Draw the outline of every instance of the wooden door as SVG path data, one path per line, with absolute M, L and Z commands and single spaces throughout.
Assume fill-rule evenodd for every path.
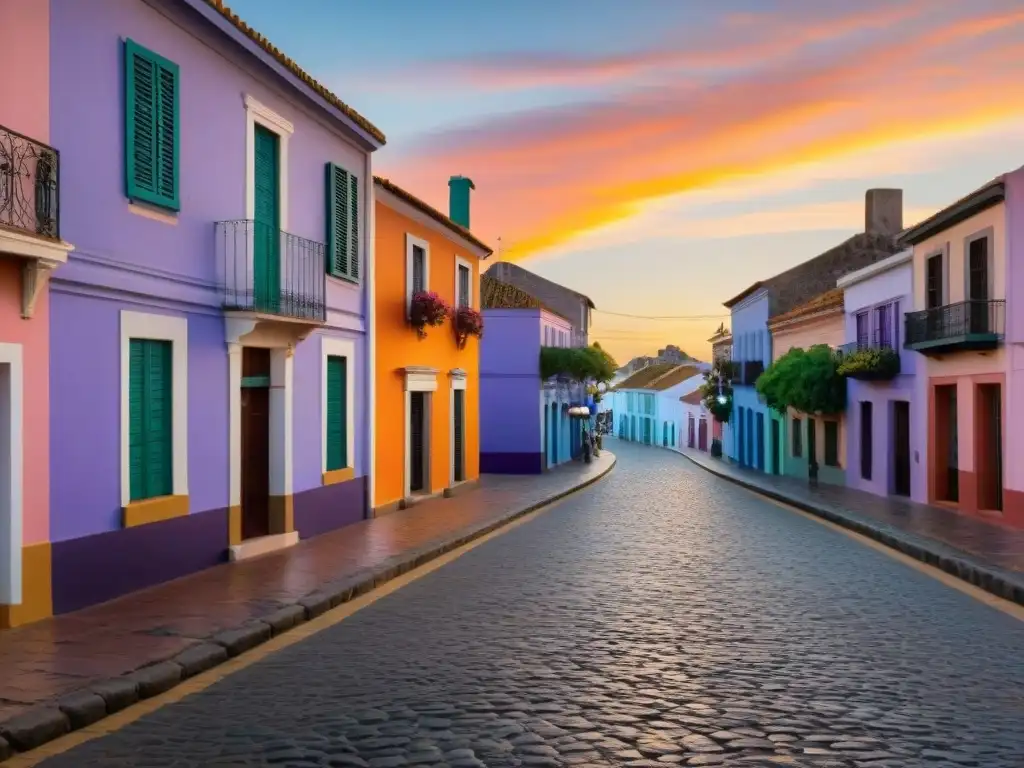
M 695 448 L 695 421 L 693 416 L 691 413 L 688 417 L 688 439 L 687 444 L 690 449 Z
M 780 474 L 781 464 L 781 429 L 780 422 L 774 418 L 771 421 L 771 470 L 772 474 Z
M 255 311 L 275 313 L 280 310 L 280 244 L 279 157 L 278 136 L 259 125 L 255 125 L 254 188 L 254 264 L 253 268 Z
M 814 418 L 807 417 L 807 456 L 808 466 L 812 463 L 817 463 L 816 440 L 816 422 Z
M 969 245 L 968 262 L 969 276 L 968 280 L 969 300 L 967 308 L 970 333 L 984 334 L 989 332 L 989 279 L 988 238 L 984 237 L 973 241 Z
M 756 413 L 756 466 L 759 471 L 764 471 L 765 467 L 765 438 L 764 415 L 761 411 Z
M 894 445 L 893 456 L 893 492 L 897 495 L 910 497 L 911 493 L 910 408 L 909 401 L 893 401 L 893 441 Z
M 242 539 L 251 539 L 269 534 L 269 475 L 270 467 L 269 444 L 269 415 L 270 351 L 266 349 L 243 348 L 241 394 L 241 481 Z
M 978 387 L 978 398 L 976 438 L 978 442 L 975 452 L 976 458 L 976 471 L 978 478 L 979 508 L 986 510 L 1002 510 L 1003 505 L 1002 450 L 1002 413 L 1001 392 L 1002 388 L 1000 384 L 983 384 Z
M 701 418 L 699 422 L 698 433 L 698 449 L 705 452 L 708 450 L 707 439 L 707 421 L 705 418 Z
M 871 401 L 861 401 L 860 406 L 860 467 L 862 479 L 872 480 L 873 460 L 873 405 Z
M 423 492 L 426 488 L 426 473 L 425 469 L 426 457 L 426 392 L 410 392 L 409 450 L 410 454 L 410 493 L 416 493 Z
M 464 401 L 465 391 L 456 389 L 453 393 L 454 418 L 453 431 L 453 442 L 454 478 L 455 482 L 461 482 L 465 480 L 464 452 L 465 436 L 464 422 L 465 418 L 464 409 Z

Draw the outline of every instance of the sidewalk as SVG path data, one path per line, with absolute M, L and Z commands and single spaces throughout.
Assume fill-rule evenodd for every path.
M 891 497 L 881 497 L 855 489 L 821 483 L 815 490 L 806 482 L 789 477 L 769 475 L 740 467 L 696 450 L 684 448 L 680 452 L 688 459 L 715 474 L 754 491 L 794 506 L 881 542 L 908 555 L 934 566 L 1005 599 L 1024 605 L 1024 532 L 963 515 L 950 510 Z
M 226 564 L 97 606 L 0 633 L 0 762 L 15 748 L 21 752 L 96 721 L 138 700 L 159 694 L 180 682 L 413 568 L 435 558 L 602 477 L 614 467 L 615 455 L 605 450 L 591 465 L 574 462 L 540 476 L 484 476 L 478 485 L 449 499 L 440 498 L 310 539 L 286 550 L 235 564 Z

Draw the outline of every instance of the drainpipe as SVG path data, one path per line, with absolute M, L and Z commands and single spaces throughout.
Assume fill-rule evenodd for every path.
M 368 518 L 373 516 L 376 503 L 376 487 L 375 456 L 376 432 L 375 383 L 376 377 L 375 294 L 375 185 L 372 168 L 372 152 L 365 154 L 365 171 L 364 176 L 369 194 L 364 196 L 367 201 L 366 212 L 366 225 L 364 229 L 367 238 L 366 253 L 367 257 L 364 261 L 366 278 L 364 287 L 366 306 L 366 332 L 365 336 L 367 353 L 366 397 L 368 425 L 367 440 L 368 507 L 364 516 Z

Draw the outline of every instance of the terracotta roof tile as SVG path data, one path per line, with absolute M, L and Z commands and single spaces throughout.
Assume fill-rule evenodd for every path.
M 697 389 L 679 398 L 681 402 L 691 405 L 701 405 L 703 401 L 703 396 L 700 390 Z
M 319 95 L 358 125 L 382 145 L 386 143 L 386 138 L 379 129 L 313 78 L 261 34 L 248 25 L 221 0 L 204 0 L 208 5 L 216 10 L 249 38 L 284 66 Z
M 844 293 L 842 289 L 833 289 L 817 296 L 785 313 L 772 318 L 770 322 L 769 327 L 817 314 L 833 311 L 842 311 L 844 303 Z
M 654 363 L 636 372 L 613 388 L 614 390 L 633 389 L 642 389 L 647 388 L 650 383 L 667 373 L 677 366 L 673 364 L 667 363 Z
M 470 231 L 454 221 L 451 218 L 387 179 L 376 175 L 374 180 L 376 184 L 441 224 L 460 237 L 468 241 L 477 247 L 485 251 L 487 256 L 493 253 L 492 249 L 473 235 Z
M 648 388 L 657 391 L 663 391 L 701 373 L 700 369 L 692 365 L 681 365 L 664 374 L 659 378 L 651 383 Z

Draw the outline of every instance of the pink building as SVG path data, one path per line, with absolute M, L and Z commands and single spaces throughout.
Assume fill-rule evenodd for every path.
M 1024 402 L 1019 359 L 1024 327 L 1020 306 L 1024 300 L 1024 273 L 1021 248 L 1024 231 L 1024 168 L 997 178 L 909 230 L 903 240 L 913 246 L 913 312 L 906 314 L 905 346 L 926 358 L 919 368 L 917 395 L 927 403 L 927 500 L 933 503 L 954 508 L 965 514 L 983 516 L 1016 527 L 1024 527 L 1024 464 L 1009 457 L 1021 455 L 1023 430 L 1008 428 L 1019 423 Z
M 49 314 L 47 279 L 50 271 L 66 261 L 71 246 L 61 240 L 59 210 L 59 153 L 49 145 L 49 3 L 36 0 L 5 0 L 0 6 L 0 29 L 11 30 L 0 47 L 0 70 L 17 75 L 0 78 L 0 167 L 14 170 L 0 186 L 0 629 L 44 618 L 52 612 L 50 585 L 49 488 Z

